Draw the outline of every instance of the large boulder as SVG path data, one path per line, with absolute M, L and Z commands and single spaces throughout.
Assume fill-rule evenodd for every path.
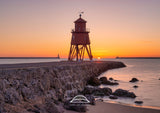
M 117 85 L 120 84 L 116 82 L 112 82 L 108 80 L 107 79 L 106 77 L 102 77 L 98 80 L 100 80 L 102 84 L 109 85 Z
M 113 94 L 114 95 L 122 97 L 126 97 L 135 98 L 137 96 L 132 92 L 130 92 L 126 90 L 121 89 L 117 89 Z
M 111 89 L 107 87 L 105 88 L 101 88 L 89 86 L 86 86 L 82 92 L 85 96 L 87 94 L 91 95 L 92 94 L 96 96 L 110 96 L 108 95 L 112 94 L 112 90 Z
M 107 80 L 108 82 L 107 77 L 102 77 L 98 80 L 100 80 L 102 84 L 107 82 Z
M 95 86 L 99 86 L 101 84 L 99 79 L 96 77 L 90 77 L 90 78 L 87 83 L 90 85 Z
M 112 94 L 112 90 L 110 88 L 106 87 L 105 88 L 101 88 L 101 89 L 105 96 L 110 96 L 108 95 Z
M 87 108 L 85 105 L 86 104 L 74 104 L 69 102 L 72 100 L 68 100 L 64 102 L 64 108 L 68 110 L 71 110 L 79 112 L 86 112 Z
M 135 82 L 140 81 L 136 78 L 132 78 L 129 82 Z
M 85 97 L 89 100 L 91 105 L 95 105 L 95 99 L 93 95 L 85 95 Z
M 85 86 L 84 90 L 82 92 L 84 95 L 89 94 L 90 95 L 91 93 L 92 95 L 95 90 L 95 87 L 91 86 Z

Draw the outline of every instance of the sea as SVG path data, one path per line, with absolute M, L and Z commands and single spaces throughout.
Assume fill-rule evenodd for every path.
M 100 98 L 104 100 L 104 102 L 118 103 L 123 104 L 140 107 L 144 107 L 156 109 L 160 109 L 160 63 L 160 59 L 101 59 L 98 61 L 119 61 L 123 62 L 126 66 L 127 67 L 109 70 L 103 73 L 99 76 L 99 78 L 103 76 L 107 77 L 108 78 L 112 77 L 113 79 L 118 80 L 119 85 L 114 86 L 106 85 L 101 85 L 98 87 L 107 87 L 111 88 L 113 92 L 117 89 L 121 88 L 135 93 L 137 97 L 135 99 L 131 98 L 129 98 L 119 97 L 118 99 L 114 100 L 109 99 L 107 96 Z M 0 59 L 0 64 L 9 64 L 28 63 L 48 62 L 55 62 L 64 61 L 68 59 Z M 139 81 L 134 83 L 129 82 L 133 77 L 139 79 Z M 136 101 L 143 101 L 143 104 L 139 105 L 134 103 Z M 138 88 L 134 88 L 133 86 L 137 84 Z
M 104 85 L 99 86 L 102 87 L 107 87 L 111 88 L 113 92 L 117 89 L 121 88 L 135 93 L 137 97 L 134 99 L 130 98 L 126 98 L 122 97 L 115 100 L 110 99 L 107 97 L 103 97 L 103 100 L 107 102 L 112 102 L 124 104 L 133 106 L 151 108 L 156 109 L 160 109 L 160 59 L 115 59 L 113 60 L 115 61 L 121 61 L 127 66 L 124 68 L 120 68 L 107 71 L 103 73 L 99 76 L 99 78 L 103 76 L 103 77 L 107 77 L 108 79 L 111 77 L 116 80 L 118 80 L 119 85 L 114 86 Z M 137 78 L 139 81 L 134 83 L 128 82 L 133 78 Z M 139 105 L 134 103 L 136 101 L 143 101 L 143 104 Z M 137 84 L 138 88 L 134 88 L 133 86 Z M 114 59 L 104 59 L 102 59 L 106 61 Z

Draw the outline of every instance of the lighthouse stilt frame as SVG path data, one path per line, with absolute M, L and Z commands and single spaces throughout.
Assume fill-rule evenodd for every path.
M 85 53 L 85 49 L 87 52 L 88 56 L 90 60 L 92 60 L 92 56 L 91 49 L 90 45 L 71 45 L 69 55 L 68 60 L 71 61 L 76 58 L 76 61 L 83 61 Z

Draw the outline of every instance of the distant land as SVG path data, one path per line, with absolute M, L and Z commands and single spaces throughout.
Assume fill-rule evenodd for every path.
M 160 57 L 116 57 L 116 59 L 160 59 Z
M 0 57 L 0 59 L 60 59 L 59 55 L 58 57 Z

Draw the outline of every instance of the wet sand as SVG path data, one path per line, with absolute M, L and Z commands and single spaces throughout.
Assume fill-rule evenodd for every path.
M 153 109 L 147 108 L 134 107 L 120 104 L 112 103 L 107 103 L 100 101 L 96 101 L 96 105 L 92 106 L 94 105 L 88 105 L 87 107 L 88 111 L 85 113 L 160 113 L 160 110 Z M 77 112 L 76 112 L 67 110 L 63 113 L 79 113 Z
M 90 110 L 86 112 L 89 113 L 160 113 L 160 110 L 151 109 L 147 108 L 142 108 L 129 106 L 113 103 L 107 103 L 99 101 L 97 101 L 96 104 L 96 106 L 88 106 L 88 110 Z

